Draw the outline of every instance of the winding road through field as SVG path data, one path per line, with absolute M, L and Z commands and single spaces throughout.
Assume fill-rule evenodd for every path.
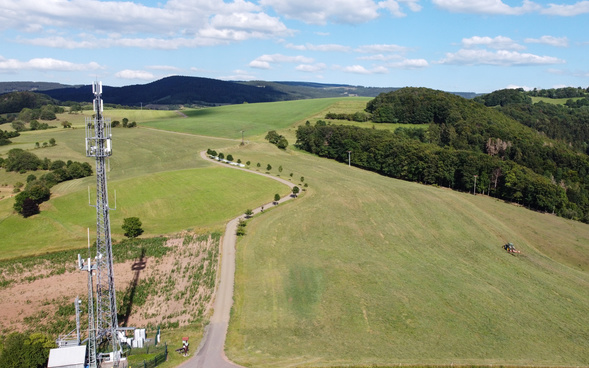
M 220 275 L 215 298 L 213 315 L 209 324 L 206 328 L 203 339 L 194 357 L 181 365 L 182 368 L 219 368 L 242 367 L 229 361 L 225 355 L 224 348 L 233 299 L 235 267 L 235 255 L 236 233 L 238 223 L 245 215 L 232 219 L 227 225 L 221 246 L 221 256 Z M 203 159 L 231 168 L 245 171 L 270 178 L 278 181 L 290 187 L 295 187 L 292 182 L 263 173 L 226 164 L 209 158 L 203 150 L 200 154 Z M 269 208 L 275 204 L 268 203 L 253 210 L 254 214 L 261 212 L 262 208 Z M 279 203 L 291 199 L 290 194 L 280 199 Z

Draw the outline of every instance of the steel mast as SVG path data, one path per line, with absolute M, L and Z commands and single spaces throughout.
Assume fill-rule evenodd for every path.
M 110 226 L 106 168 L 105 161 L 112 154 L 111 145 L 112 136 L 111 131 L 110 119 L 105 120 L 103 117 L 102 86 L 101 82 L 94 82 L 92 86 L 94 97 L 93 106 L 95 115 L 93 119 L 86 118 L 86 157 L 96 157 L 96 178 L 97 182 L 96 195 L 97 234 L 96 243 L 97 247 L 96 264 L 96 331 L 96 344 L 108 343 L 112 349 L 112 359 L 114 367 L 118 367 L 120 360 L 121 346 L 117 332 L 118 324 L 115 286 L 114 279 L 112 249 Z

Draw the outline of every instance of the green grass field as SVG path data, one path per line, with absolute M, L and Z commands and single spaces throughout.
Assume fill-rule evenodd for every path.
M 589 312 L 589 225 L 541 214 L 483 196 L 474 196 L 445 189 L 394 180 L 302 153 L 269 151 L 261 145 L 251 145 L 238 154 L 253 161 L 265 159 L 282 163 L 285 172 L 295 172 L 295 177 L 304 176 L 310 187 L 306 196 L 251 222 L 248 235 L 239 241 L 236 286 L 236 302 L 230 325 L 228 356 L 244 366 L 262 367 L 415 364 L 587 365 L 589 361 Z M 523 252 L 522 256 L 511 256 L 500 247 L 507 241 L 513 241 Z
M 270 180 L 208 164 L 197 157 L 198 151 L 209 147 L 260 166 L 272 165 L 271 173 L 285 177 L 309 185 L 305 195 L 254 218 L 247 224 L 247 235 L 239 240 L 234 306 L 226 348 L 228 357 L 245 366 L 264 367 L 394 366 L 399 364 L 454 365 L 588 366 L 589 356 L 589 226 L 481 196 L 474 196 L 445 189 L 395 180 L 307 154 L 293 148 L 295 125 L 319 118 L 328 111 L 355 112 L 366 102 L 361 99 L 325 99 L 272 104 L 254 104 L 195 110 L 186 118 L 169 117 L 139 125 L 232 139 L 225 140 L 147 129 L 115 129 L 110 189 L 117 189 L 118 211 L 112 212 L 113 224 L 128 216 L 140 216 L 148 236 L 189 229 L 214 228 L 247 208 L 269 201 L 277 190 L 288 190 Z M 85 227 L 92 225 L 93 213 L 87 205 L 87 189 L 94 177 L 55 186 L 54 195 L 40 215 L 26 221 L 10 213 L 11 200 L 0 200 L 0 234 L 12 234 L 2 242 L 2 255 L 46 251 L 85 242 Z M 14 139 L 29 148 L 37 138 L 55 136 L 58 146 L 34 151 L 57 157 L 61 154 L 82 160 L 83 132 L 78 129 L 57 135 L 48 131 Z M 263 135 L 274 128 L 292 143 L 285 152 L 263 141 Z M 514 242 L 524 254 L 512 257 L 500 247 L 506 242 Z M 250 144 L 239 146 L 240 130 L 245 129 Z M 28 244 L 32 235 L 44 239 L 44 243 Z M 120 236 L 120 225 L 112 226 L 116 236 Z M 234 209 L 222 207 L 238 202 Z
M 181 231 L 189 228 L 207 231 L 221 229 L 227 220 L 240 214 L 244 210 L 270 201 L 275 193 L 288 194 L 288 188 L 271 180 L 222 168 L 211 168 L 212 164 L 200 159 L 199 152 L 223 142 L 218 139 L 140 128 L 128 129 L 118 128 L 113 130 L 113 155 L 110 160 L 109 185 L 111 207 L 114 207 L 114 191 L 117 191 L 117 210 L 111 212 L 111 230 L 115 238 L 122 237 L 121 225 L 123 217 L 138 216 L 144 224 L 145 236 L 155 236 Z M 95 210 L 88 206 L 88 188 L 94 193 L 96 185 L 95 176 L 62 183 L 52 188 L 52 199 L 41 206 L 41 214 L 25 220 L 11 209 L 14 201 L 11 197 L 0 200 L 0 233 L 3 237 L 0 243 L 1 259 L 85 246 L 86 227 L 95 227 Z M 15 147 L 29 149 L 41 158 L 84 161 L 90 162 L 94 168 L 94 160 L 84 156 L 84 129 L 66 129 L 60 128 L 45 131 L 27 132 L 14 139 L 14 145 L 2 146 L 4 153 Z M 41 176 L 44 172 L 30 172 L 25 174 L 7 173 L 3 170 L 0 174 L 0 185 L 6 184 L 12 185 L 17 181 L 26 182 L 26 177 L 31 173 Z M 50 140 L 53 136 L 58 144 L 54 147 L 34 149 L 34 142 Z M 2 191 L 3 196 L 12 195 L 11 191 Z
M 311 115 L 323 110 L 342 99 L 327 98 L 325 99 L 316 99 L 269 103 L 234 105 L 182 111 L 189 117 L 182 119 L 160 120 L 146 123 L 143 125 L 155 128 L 208 136 L 231 138 L 241 140 L 241 130 L 245 131 L 243 135 L 249 139 L 259 136 L 265 136 L 267 131 L 287 128 Z M 366 98 L 348 98 L 352 101 L 366 101 Z
M 123 238 L 122 224 L 124 218 L 135 216 L 141 219 L 145 232 L 143 237 L 156 236 L 172 233 L 188 229 L 205 232 L 213 230 L 221 230 L 227 220 L 241 214 L 248 208 L 253 208 L 272 199 L 274 193 L 285 194 L 289 192 L 288 188 L 266 178 L 220 167 L 200 169 L 184 170 L 157 173 L 109 183 L 111 208 L 115 206 L 114 191 L 117 196 L 117 210 L 110 212 L 111 230 L 114 240 Z M 57 197 L 42 205 L 40 214 L 28 219 L 12 214 L 0 220 L 0 233 L 10 234 L 0 246 L 3 258 L 8 258 L 41 252 L 81 247 L 86 245 L 86 229 L 96 227 L 96 210 L 88 205 L 88 193 L 85 188 L 69 194 Z M 0 201 L 0 213 L 11 213 L 11 201 Z M 94 189 L 96 185 L 85 180 L 91 187 L 91 200 L 95 202 Z
M 579 97 L 573 98 L 558 98 L 538 97 L 531 97 L 532 99 L 532 103 L 543 102 L 553 104 L 557 104 L 564 105 L 569 99 L 575 101 L 583 98 Z

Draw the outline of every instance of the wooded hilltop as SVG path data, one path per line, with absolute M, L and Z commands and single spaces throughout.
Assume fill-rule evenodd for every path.
M 470 100 L 448 93 L 424 88 L 406 88 L 379 95 L 368 103 L 366 109 L 374 123 L 391 123 L 420 124 L 426 127 L 399 128 L 394 132 L 383 130 L 340 125 L 319 121 L 313 126 L 309 123 L 297 129 L 297 146 L 317 155 L 347 162 L 351 150 L 351 164 L 395 178 L 473 192 L 476 182 L 476 191 L 509 201 L 516 202 L 532 209 L 554 213 L 564 217 L 589 223 L 589 159 L 586 153 L 589 141 L 589 108 L 580 99 L 563 106 L 540 103 L 533 104 L 524 90 L 507 90 L 497 91 L 482 98 Z M 503 95 L 508 95 L 502 106 L 489 107 Z

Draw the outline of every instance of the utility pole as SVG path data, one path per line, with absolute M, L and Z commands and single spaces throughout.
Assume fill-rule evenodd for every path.
M 476 195 L 476 184 L 478 175 L 474 175 L 474 186 L 473 195 Z
M 348 153 L 348 158 L 349 168 L 351 165 L 351 151 L 347 151 Z
M 241 130 L 242 136 L 242 140 L 241 145 L 243 146 L 245 144 L 244 141 L 244 130 Z

